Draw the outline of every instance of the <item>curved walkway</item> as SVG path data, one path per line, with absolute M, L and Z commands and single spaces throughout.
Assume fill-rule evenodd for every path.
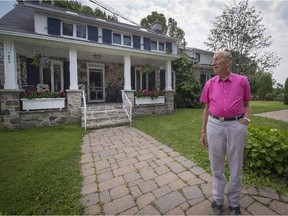
M 122 214 L 129 215 L 208 215 L 210 208 L 212 199 L 211 194 L 211 175 L 192 161 L 186 158 L 157 140 L 141 131 L 129 126 L 124 127 L 120 127 L 95 130 L 88 134 L 83 138 L 82 149 L 83 154 L 81 160 L 83 180 L 81 194 L 81 201 L 85 207 L 84 214 L 90 214 L 97 215 L 101 214 L 110 215 Z M 263 215 L 288 215 L 288 196 L 281 196 L 272 189 L 268 188 L 257 190 L 251 186 L 247 188 L 243 188 L 240 202 L 242 214 Z M 229 214 L 227 201 L 226 200 L 224 214 Z
M 260 116 L 264 117 L 271 118 L 283 121 L 288 122 L 288 109 L 284 110 L 276 111 L 274 111 L 262 113 L 257 114 L 253 114 L 256 116 Z

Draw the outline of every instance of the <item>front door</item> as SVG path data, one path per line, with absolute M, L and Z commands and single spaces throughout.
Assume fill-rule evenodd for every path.
M 104 78 L 104 65 L 100 64 L 88 64 L 88 76 L 87 74 L 88 80 L 88 102 L 104 102 L 105 100 Z

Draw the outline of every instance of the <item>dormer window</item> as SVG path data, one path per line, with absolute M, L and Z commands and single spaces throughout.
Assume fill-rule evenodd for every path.
M 164 52 L 164 43 L 163 42 L 159 42 L 159 50 L 160 52 Z
M 113 44 L 117 44 L 131 47 L 132 45 L 132 41 L 131 36 L 127 35 L 123 35 L 118 33 L 113 33 Z
M 116 44 L 120 44 L 121 46 L 121 34 L 113 33 L 113 43 Z
M 151 39 L 151 50 L 156 50 L 157 52 L 157 41 L 152 41 Z
M 76 37 L 81 38 L 86 38 L 86 26 L 76 25 Z
M 126 46 L 132 46 L 131 37 L 131 36 L 124 35 L 123 38 L 123 44 Z
M 63 23 L 63 35 L 68 36 L 73 36 L 73 24 Z

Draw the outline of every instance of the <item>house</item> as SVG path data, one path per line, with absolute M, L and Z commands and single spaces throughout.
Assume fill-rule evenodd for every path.
M 207 80 L 208 80 L 215 75 L 215 74 L 211 65 L 212 60 L 214 53 L 214 52 L 209 51 L 196 48 L 188 47 L 184 47 L 186 48 L 180 47 L 178 52 L 181 53 L 185 52 L 191 59 L 192 62 L 193 60 L 193 65 L 191 69 L 191 71 L 194 75 L 196 79 L 200 81 L 201 86 L 203 87 Z
M 168 36 L 162 32 L 162 26 L 156 21 L 152 29 L 143 29 L 138 26 L 101 19 L 43 3 L 25 2 L 12 10 L 0 19 L 0 85 L 1 117 L 5 128 L 12 129 L 72 123 L 81 121 L 89 115 L 88 111 L 94 107 L 99 110 L 97 120 L 101 119 L 101 115 L 108 112 L 115 103 L 122 108 L 130 119 L 135 116 L 172 113 L 174 109 L 174 75 L 172 71 L 171 62 L 178 58 L 177 51 L 176 39 Z M 36 89 L 40 85 L 45 85 L 51 92 L 58 91 L 65 91 L 65 105 L 60 109 L 51 108 L 45 109 L 37 108 L 33 105 L 29 108 L 25 108 L 23 100 L 19 96 L 22 90 Z M 164 96 L 162 102 L 151 104 L 137 103 L 134 96 L 136 89 L 159 90 Z M 110 122 L 112 126 L 117 124 Z

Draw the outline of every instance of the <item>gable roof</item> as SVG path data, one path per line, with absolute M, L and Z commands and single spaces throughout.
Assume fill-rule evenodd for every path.
M 0 19 L 0 29 L 9 31 L 22 32 L 30 33 L 34 33 L 34 10 L 30 8 L 23 5 L 19 5 L 13 9 L 5 15 Z
M 138 26 L 114 21 L 101 19 L 94 16 L 89 15 L 81 13 L 77 13 L 71 10 L 43 3 L 33 2 L 24 2 L 24 3 L 16 7 L 0 19 L 0 30 L 7 30 L 17 32 L 35 33 L 34 30 L 34 15 L 36 12 L 41 13 L 50 14 L 55 17 L 72 19 L 76 19 L 81 22 L 92 25 L 98 25 L 120 30 L 124 31 L 128 31 L 137 34 L 146 35 L 147 37 L 151 37 L 162 38 L 171 41 L 176 42 L 178 39 L 169 36 L 164 33 L 158 33 L 150 29 L 145 29 Z

